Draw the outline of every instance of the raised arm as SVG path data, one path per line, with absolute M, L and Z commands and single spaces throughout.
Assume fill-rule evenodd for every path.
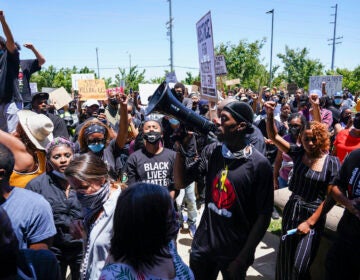
M 5 19 L 4 12 L 2 11 L 0 11 L 0 20 L 3 30 L 4 34 L 6 38 L 6 47 L 9 52 L 13 53 L 17 48 L 11 31 Z
M 274 120 L 274 112 L 276 105 L 277 104 L 273 101 L 268 101 L 264 103 L 264 104 L 266 111 L 267 114 L 266 127 L 268 138 L 271 139 L 274 144 L 283 152 L 287 153 L 290 149 L 290 143 L 285 140 L 278 134 L 276 126 Z
M 120 107 L 119 111 L 120 115 L 119 128 L 116 138 L 116 144 L 117 144 L 119 148 L 123 148 L 125 146 L 128 134 L 128 116 L 127 109 L 128 97 L 124 94 L 123 93 L 120 97 Z
M 321 117 L 319 96 L 317 94 L 311 93 L 309 97 L 309 100 L 311 104 L 311 113 L 314 121 L 320 122 L 320 123 L 322 122 Z
M 41 66 L 46 62 L 46 61 L 42 54 L 34 47 L 32 43 L 25 43 L 23 46 L 29 49 L 33 52 L 35 56 L 38 61 L 38 65 Z

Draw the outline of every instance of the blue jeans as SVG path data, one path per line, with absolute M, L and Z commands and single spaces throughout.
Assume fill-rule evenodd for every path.
M 181 210 L 181 206 L 183 202 L 186 203 L 187 207 L 188 217 L 188 224 L 194 224 L 196 223 L 197 215 L 196 201 L 195 192 L 195 181 L 188 186 L 184 189 L 180 190 L 180 192 L 177 198 L 176 199 L 176 203 L 178 207 L 179 211 L 179 215 L 182 223 L 183 221 Z
M 9 103 L 1 103 L 0 106 L 0 129 L 2 130 L 10 133 L 16 130 L 17 122 L 18 124 L 18 119 L 17 112 L 23 108 L 23 103 L 21 102 L 13 102 Z

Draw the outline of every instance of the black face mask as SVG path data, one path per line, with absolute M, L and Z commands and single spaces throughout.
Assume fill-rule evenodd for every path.
M 346 116 L 348 117 L 342 117 L 340 120 L 342 123 L 347 124 L 350 118 L 350 116 Z
M 118 102 L 117 98 L 113 98 L 109 99 L 110 104 L 113 105 L 117 105 L 118 103 Z
M 296 140 L 300 132 L 300 127 L 293 127 L 289 128 L 289 133 L 293 139 L 294 140 Z
M 153 131 L 149 131 L 151 132 L 144 133 L 143 138 L 148 142 L 151 144 L 156 144 L 161 138 L 161 133 L 159 132 Z

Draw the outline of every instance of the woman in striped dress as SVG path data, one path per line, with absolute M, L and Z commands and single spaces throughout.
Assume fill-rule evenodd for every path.
M 276 279 L 310 279 L 310 267 L 316 255 L 319 246 L 322 233 L 324 229 L 326 216 L 323 214 L 329 209 L 325 204 L 329 186 L 332 184 L 339 171 L 340 165 L 338 158 L 328 155 L 330 141 L 327 127 L 322 123 L 315 121 L 306 124 L 300 132 L 300 139 L 301 146 L 291 144 L 278 135 L 273 123 L 273 112 L 275 106 L 272 101 L 265 103 L 268 118 L 267 127 L 267 132 L 269 137 L 279 149 L 288 154 L 293 160 L 294 164 L 293 171 L 293 175 L 289 183 L 289 189 L 293 192 L 284 208 L 282 226 L 282 234 L 285 238 L 281 240 L 277 258 L 276 273 Z M 293 235 L 286 235 L 287 231 L 295 228 L 297 234 Z

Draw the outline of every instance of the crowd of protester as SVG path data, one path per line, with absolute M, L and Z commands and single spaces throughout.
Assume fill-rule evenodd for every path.
M 58 111 L 54 109 L 46 92 L 31 92 L 29 84 L 30 75 L 40 69 L 46 60 L 31 43 L 23 44 L 37 56 L 34 60 L 20 60 L 20 45 L 15 42 L 3 12 L 0 10 L 0 21 L 6 38 L 0 38 L 0 191 L 0 261 L 5 266 L 0 269 L 0 279 L 66 279 L 68 272 L 73 279 L 216 279 L 220 271 L 224 279 L 245 279 L 247 271 L 254 261 L 256 248 L 268 228 L 271 218 L 280 218 L 274 204 L 274 190 L 287 187 L 292 193 L 282 213 L 282 236 L 276 262 L 275 279 L 310 279 L 310 268 L 316 256 L 325 225 L 327 212 L 337 203 L 346 209 L 339 223 L 337 237 L 329 251 L 326 261 L 326 279 L 358 279 L 360 272 L 360 228 L 358 202 L 360 195 L 360 113 L 356 112 L 360 105 L 359 94 L 353 95 L 345 88 L 331 96 L 327 95 L 325 82 L 320 89 L 308 91 L 298 88 L 294 94 L 265 86 L 258 92 L 240 87 L 223 93 L 218 103 L 209 101 L 197 91 L 189 92 L 183 84 L 177 82 L 170 92 L 187 109 L 200 118 L 209 120 L 215 129 L 205 135 L 177 116 L 146 114 L 138 92 L 128 94 L 113 92 L 107 94 L 107 99 L 80 101 L 79 96 Z M 179 228 L 187 228 L 192 239 L 189 268 L 177 254 L 176 241 Z

